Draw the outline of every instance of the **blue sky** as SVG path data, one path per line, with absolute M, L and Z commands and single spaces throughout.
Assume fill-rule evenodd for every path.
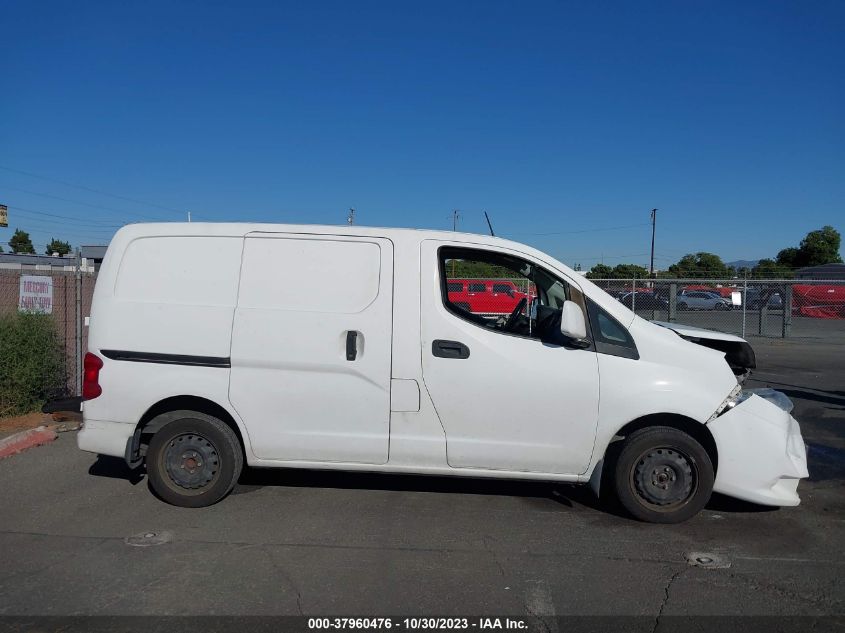
M 664 268 L 687 252 L 714 251 L 727 260 L 769 257 L 825 223 L 845 229 L 845 2 L 758 2 L 312 2 L 4 2 L 0 8 L 4 30 L 0 67 L 0 200 L 10 206 L 10 228 L 0 230 L 4 245 L 15 226 L 29 230 L 40 251 L 51 236 L 79 243 L 103 243 L 120 223 L 148 219 L 181 219 L 189 209 L 194 219 L 342 223 L 348 206 L 356 206 L 359 224 L 451 228 L 451 209 L 461 209 L 461 230 L 486 232 L 482 211 L 490 213 L 497 233 L 533 244 L 571 264 L 648 262 L 650 209 L 658 206 L 657 265 Z M 23 174 L 19 171 L 158 205 L 145 205 Z

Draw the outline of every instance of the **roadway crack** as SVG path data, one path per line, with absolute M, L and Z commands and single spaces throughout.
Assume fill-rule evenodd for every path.
M 501 577 L 505 578 L 505 572 L 503 567 L 496 554 L 492 548 L 490 542 L 490 537 L 486 535 L 482 535 L 482 540 L 485 550 L 491 557 L 499 572 Z
M 286 570 L 282 568 L 275 558 L 273 553 L 266 545 L 261 547 L 266 551 L 270 562 L 272 566 L 285 580 L 294 592 L 296 596 L 296 605 L 297 611 L 300 616 L 304 616 L 302 605 L 302 597 L 301 592 L 297 584 Z
M 660 619 L 663 615 L 664 610 L 668 602 L 670 595 L 670 590 L 673 583 L 689 568 L 686 566 L 672 575 L 664 588 L 664 596 L 662 600 L 657 614 L 655 618 L 651 633 L 655 633 L 659 625 Z

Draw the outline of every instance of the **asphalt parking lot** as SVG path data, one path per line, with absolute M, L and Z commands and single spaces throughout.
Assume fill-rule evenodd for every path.
M 728 311 L 714 310 L 695 310 L 677 311 L 675 319 L 677 323 L 741 335 L 744 331 L 746 337 L 761 337 L 780 338 L 783 333 L 783 310 L 769 309 L 762 315 L 760 311 L 748 310 L 743 317 L 743 312 L 739 307 Z M 813 318 L 796 315 L 791 315 L 787 339 L 800 341 L 834 343 L 838 345 L 845 345 L 845 328 L 842 320 Z M 636 309 L 637 314 L 648 320 L 669 321 L 668 312 Z M 743 329 L 743 318 L 746 324 Z
M 174 508 L 154 498 L 142 477 L 133 477 L 121 462 L 77 451 L 74 433 L 63 433 L 55 443 L 0 461 L 0 615 L 332 614 L 391 614 L 640 615 L 657 624 L 659 617 L 675 615 L 828 615 L 845 613 L 845 459 L 845 369 L 842 346 L 773 341 L 756 342 L 759 368 L 750 386 L 770 385 L 792 396 L 809 450 L 811 478 L 800 486 L 803 504 L 796 508 L 772 510 L 715 498 L 704 512 L 684 525 L 660 526 L 637 523 L 603 507 L 585 489 L 549 484 L 291 471 L 248 472 L 233 495 L 214 507 L 196 510 Z M 730 567 L 708 568 L 687 564 L 687 556 L 696 551 Z M 146 533 L 166 542 L 149 546 L 127 545 L 127 537 Z

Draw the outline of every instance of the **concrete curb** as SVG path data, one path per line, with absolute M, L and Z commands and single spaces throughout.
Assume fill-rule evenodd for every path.
M 56 432 L 44 426 L 16 433 L 1 440 L 0 441 L 0 459 L 19 453 L 33 447 L 41 445 L 53 441 L 57 438 Z

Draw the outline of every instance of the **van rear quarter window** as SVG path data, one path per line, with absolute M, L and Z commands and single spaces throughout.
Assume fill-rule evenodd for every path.
M 234 306 L 235 302 L 242 243 L 242 237 L 213 237 L 155 236 L 135 239 L 128 246 L 121 261 L 115 284 L 114 293 L 115 298 L 133 302 L 217 306 Z
M 276 309 L 306 312 L 357 313 L 362 311 L 378 297 L 381 263 L 381 250 L 378 244 L 372 242 L 331 239 L 316 239 L 281 237 L 248 237 L 245 241 L 238 305 L 244 308 Z

